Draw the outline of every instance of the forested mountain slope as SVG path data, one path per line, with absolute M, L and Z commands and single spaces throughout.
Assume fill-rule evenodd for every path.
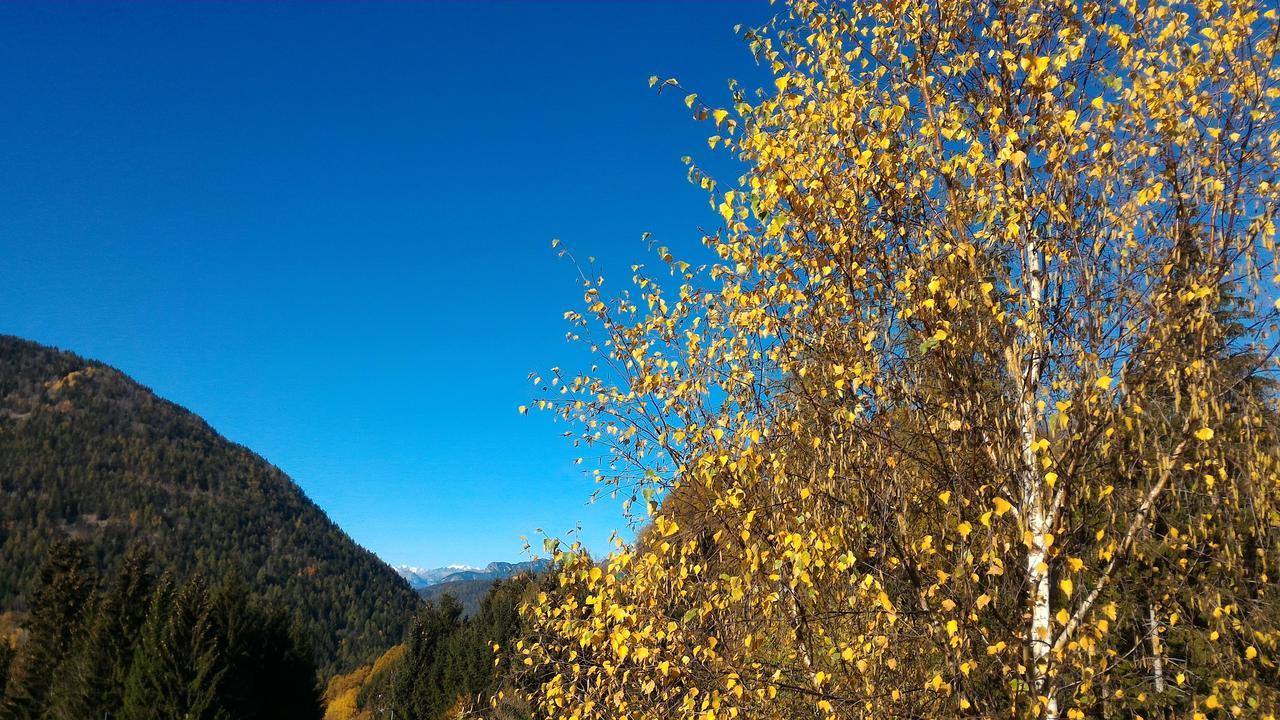
M 140 539 L 153 549 L 162 564 L 182 574 L 201 567 L 217 570 L 238 569 L 256 593 L 295 613 L 324 670 L 355 666 L 399 642 L 418 598 L 393 570 L 350 539 L 285 474 L 249 450 L 225 439 L 193 413 L 162 399 L 113 368 L 11 336 L 0 336 L 0 610 L 25 611 L 29 591 L 45 552 L 54 539 L 68 535 L 83 539 L 101 571 L 114 571 L 130 543 Z

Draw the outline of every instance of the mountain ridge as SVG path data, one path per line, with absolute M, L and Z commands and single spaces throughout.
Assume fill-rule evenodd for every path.
M 130 545 L 140 541 L 154 548 L 162 566 L 183 575 L 198 568 L 239 572 L 258 595 L 293 612 L 324 669 L 353 667 L 398 642 L 417 600 L 412 589 L 387 565 L 348 536 L 285 473 L 244 446 L 224 438 L 198 415 L 158 396 L 114 367 L 10 335 L 0 335 L 0 610 L 23 611 L 45 546 L 66 535 L 84 540 L 99 570 L 110 572 Z
M 455 564 L 437 568 L 426 568 L 407 565 L 396 565 L 392 567 L 413 589 L 421 594 L 426 588 L 449 583 L 504 579 L 527 572 L 542 572 L 550 563 L 544 559 L 515 562 L 493 561 L 482 568 L 463 564 Z

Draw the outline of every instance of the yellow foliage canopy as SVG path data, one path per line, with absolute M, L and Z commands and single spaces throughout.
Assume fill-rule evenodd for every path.
M 540 688 L 533 699 L 548 717 L 642 718 L 936 716 L 1084 717 L 1163 708 L 1182 714 L 1273 715 L 1279 702 L 1280 615 L 1275 598 L 1280 540 L 1274 297 L 1279 78 L 1276 12 L 1222 2 L 871 0 L 849 6 L 794 0 L 784 16 L 744 37 L 777 81 L 753 99 L 735 86 L 731 110 L 697 111 L 749 169 L 730 190 L 694 167 L 725 227 L 704 241 L 721 261 L 696 269 L 659 250 L 676 286 L 637 271 L 634 291 L 610 300 L 584 275 L 585 312 L 568 312 L 573 332 L 601 355 L 599 366 L 576 376 L 553 371 L 552 394 L 536 403 L 577 427 L 577 444 L 608 451 L 597 479 L 634 494 L 652 520 L 641 540 L 596 563 L 577 546 L 556 549 L 562 587 L 525 608 L 536 630 L 519 648 Z

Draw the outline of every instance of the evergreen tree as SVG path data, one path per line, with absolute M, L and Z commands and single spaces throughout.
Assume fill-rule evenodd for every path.
M 132 664 L 135 644 L 146 620 L 146 613 L 155 585 L 155 579 L 150 569 L 152 558 L 149 552 L 140 546 L 135 546 L 129 552 L 111 588 L 100 598 L 77 641 L 70 658 L 63 665 L 54 681 L 49 708 L 45 716 L 51 720 L 74 720 L 117 716 L 123 706 L 125 682 Z
M 57 670 L 68 655 L 77 631 L 81 627 L 83 610 L 93 591 L 94 578 L 80 545 L 72 541 L 62 541 L 54 545 L 40 572 L 38 589 L 34 595 L 35 601 L 27 627 L 28 637 L 12 661 L 0 706 L 0 717 L 4 720 L 34 720 L 42 714 Z
M 447 650 L 449 638 L 461 628 L 461 606 L 453 596 L 446 595 L 438 602 L 426 602 L 411 622 L 404 658 L 396 683 L 394 694 L 395 706 L 412 717 L 427 719 L 440 717 L 453 703 L 458 693 L 446 681 L 446 670 L 442 651 Z
M 245 656 L 248 661 L 242 675 L 252 674 L 257 680 L 256 710 L 238 717 L 268 720 L 314 720 L 323 714 L 320 691 L 315 664 L 309 653 L 305 652 L 299 623 L 289 623 L 281 610 L 258 611 L 257 624 Z
M 447 592 L 437 600 L 424 603 L 412 621 L 405 642 L 387 655 L 371 668 L 363 668 L 338 682 L 340 689 L 329 696 L 331 712 L 340 702 L 345 709 L 334 717 L 350 717 L 351 712 L 358 710 L 376 715 L 392 709 L 399 715 L 424 720 L 436 720 L 488 705 L 489 698 L 504 697 L 490 709 L 500 718 L 525 717 L 528 710 L 515 695 L 502 693 L 516 683 L 530 683 L 530 677 L 515 674 L 508 663 L 511 656 L 499 652 L 495 665 L 495 646 L 502 650 L 525 629 L 518 609 L 529 590 L 548 580 L 528 574 L 496 582 L 481 600 L 475 615 L 463 619 L 459 600 Z M 353 694 L 348 683 L 355 683 L 360 688 Z
M 228 573 L 213 594 L 211 605 L 214 620 L 226 642 L 224 659 L 226 666 L 221 695 L 223 704 L 232 717 L 242 720 L 305 720 L 319 717 L 322 713 L 316 669 L 301 637 L 300 623 L 289 619 L 282 610 L 251 599 L 248 587 L 236 572 Z
M 520 632 L 522 626 L 519 608 L 524 591 L 537 580 L 527 575 L 497 582 L 483 598 L 479 611 L 467 621 L 462 631 L 450 638 L 447 660 L 449 666 L 446 675 L 448 686 L 456 688 L 455 694 L 465 694 L 471 702 L 478 702 L 496 693 L 503 678 L 500 672 L 495 672 L 494 657 L 494 645 L 502 648 Z
M 154 595 L 126 683 L 121 717 L 127 720 L 229 720 L 231 716 L 222 705 L 220 695 L 226 670 L 225 639 L 220 638 L 213 615 L 207 583 L 198 573 L 176 590 L 169 576 L 162 579 Z
M 214 587 L 199 572 L 180 584 L 168 572 L 157 581 L 151 572 L 152 554 L 138 546 L 129 551 L 115 580 L 95 594 L 96 580 L 78 546 L 65 543 L 54 548 L 46 562 L 27 631 L 28 635 L 7 675 L 0 714 L 5 720 L 97 720 L 101 717 L 173 720 L 317 720 L 322 716 L 314 657 L 302 640 L 303 622 L 255 597 L 234 570 Z M 1 655 L 0 664 L 9 665 L 6 655 Z

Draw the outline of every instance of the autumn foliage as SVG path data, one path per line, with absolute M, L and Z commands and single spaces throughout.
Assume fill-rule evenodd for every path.
M 553 372 L 539 405 L 574 425 L 578 443 L 604 456 L 598 480 L 633 495 L 651 518 L 640 539 L 597 563 L 578 546 L 554 546 L 561 584 L 524 608 L 535 629 L 518 648 L 541 685 L 531 700 L 550 718 L 1272 716 L 1279 706 L 1280 449 L 1275 391 L 1277 113 L 1280 95 L 1276 12 L 1252 3 L 912 0 L 841 5 L 795 0 L 770 26 L 743 33 L 775 85 L 754 95 L 736 86 L 726 109 L 686 101 L 715 131 L 710 143 L 746 163 L 744 176 L 726 184 L 692 168 L 725 224 L 705 241 L 720 262 L 694 268 L 660 251 L 670 279 L 638 269 L 632 291 L 612 296 L 584 275 L 586 307 L 570 314 L 573 336 L 598 352 L 599 365 L 578 375 Z

